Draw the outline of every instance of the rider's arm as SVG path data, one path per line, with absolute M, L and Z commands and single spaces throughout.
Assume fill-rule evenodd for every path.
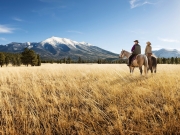
M 145 49 L 145 54 L 147 54 L 147 46 Z
M 152 54 L 152 47 L 150 45 L 150 51 Z
M 135 49 L 135 45 L 134 45 L 131 50 L 132 53 Z

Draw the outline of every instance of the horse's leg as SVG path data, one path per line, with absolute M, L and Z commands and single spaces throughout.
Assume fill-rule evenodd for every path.
M 134 67 L 132 67 L 132 74 L 134 71 Z
M 142 75 L 143 70 L 142 72 L 142 67 L 143 66 L 139 67 L 141 75 Z
M 130 68 L 130 72 L 132 75 L 132 67 L 128 67 Z
M 132 75 L 134 68 L 133 67 L 130 67 L 130 72 Z
M 131 74 L 132 72 L 132 75 L 134 70 L 132 66 L 131 68 Z
M 156 73 L 156 67 L 154 67 L 154 73 Z
M 147 74 L 147 66 L 144 65 L 144 72 L 146 76 Z
M 129 67 L 130 72 L 131 74 L 131 67 Z
M 150 67 L 151 73 L 153 73 L 153 67 L 152 66 Z
M 146 56 L 144 56 L 144 71 L 145 75 L 147 75 L 147 71 L 149 67 L 148 62 L 148 60 Z
M 153 72 L 156 73 L 156 69 L 157 65 L 153 65 L 152 68 L 152 74 Z

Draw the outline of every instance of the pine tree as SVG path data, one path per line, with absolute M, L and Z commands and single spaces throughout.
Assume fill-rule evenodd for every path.
M 17 66 L 21 66 L 21 59 L 18 55 L 16 58 L 16 64 Z
M 33 66 L 37 65 L 38 59 L 37 61 L 37 56 L 34 51 L 27 48 L 26 47 L 22 53 L 22 57 L 21 58 L 23 64 L 27 66 L 30 64 L 32 66 Z
M 66 63 L 66 58 L 64 58 L 63 61 L 63 63 Z
M 157 63 L 160 64 L 160 58 L 157 58 Z
M 100 59 L 98 59 L 97 63 L 100 64 Z
M 34 54 L 36 53 L 32 50 L 29 50 L 29 57 L 31 58 L 30 63 L 31 66 L 36 66 L 38 62 L 37 55 L 38 54 Z
M 71 58 L 69 57 L 68 56 L 67 61 L 66 63 L 70 64 L 71 62 Z
M 50 60 L 50 63 L 53 64 L 55 62 L 52 60 Z
M 6 67 L 7 67 L 10 61 L 9 56 L 7 56 L 5 57 L 5 61 Z
M 39 54 L 37 56 L 37 62 L 38 60 L 37 65 L 37 66 L 41 66 L 41 60 Z
M 171 64 L 174 64 L 174 57 L 171 57 Z
M 100 59 L 98 59 L 98 64 L 102 64 L 103 61 Z
M 17 65 L 17 61 L 15 57 L 13 57 L 11 61 L 12 65 L 12 66 L 16 66 Z
M 167 64 L 171 64 L 170 58 L 167 58 Z
M 29 49 L 27 48 L 26 47 L 22 53 L 22 55 L 21 59 L 23 64 L 27 66 L 31 63 L 31 59 L 29 55 Z
M 178 63 L 178 58 L 176 56 L 175 61 L 175 63 L 178 64 L 179 62 Z
M 0 66 L 2 67 L 5 63 L 5 55 L 2 53 L 0 53 Z
M 162 58 L 162 63 L 165 64 L 166 64 L 166 58 Z
M 82 63 L 82 60 L 80 56 L 78 59 L 78 63 Z

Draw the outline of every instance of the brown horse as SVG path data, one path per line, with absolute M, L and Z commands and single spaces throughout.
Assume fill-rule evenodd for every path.
M 152 56 L 148 56 L 148 65 L 149 63 L 148 72 L 150 69 L 152 74 L 153 72 L 156 73 L 157 69 L 157 57 L 154 55 L 150 55 Z
M 139 56 L 138 54 L 134 60 L 133 60 L 131 65 L 129 67 L 130 69 L 130 73 L 133 73 L 135 67 L 139 67 L 141 75 L 142 75 L 143 70 L 142 69 L 143 64 L 144 66 L 144 70 L 145 76 L 147 74 L 148 64 L 148 60 L 146 55 L 139 54 Z M 131 55 L 131 53 L 127 51 L 123 50 L 122 50 L 119 56 L 121 58 L 125 58 L 123 57 L 129 58 Z

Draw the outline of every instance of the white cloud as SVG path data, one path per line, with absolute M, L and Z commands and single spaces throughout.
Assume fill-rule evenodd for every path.
M 6 41 L 8 40 L 2 37 L 0 37 L 0 40 L 5 41 Z
M 130 2 L 129 2 L 132 9 L 137 7 L 142 6 L 148 4 L 156 4 L 149 1 L 153 1 L 151 0 L 130 0 Z
M 11 28 L 4 25 L 0 25 L 0 33 L 13 33 L 14 28 Z
M 160 41 L 173 43 L 180 43 L 180 41 L 175 39 L 165 38 L 158 38 Z
M 21 22 L 24 21 L 22 19 L 15 17 L 14 16 L 13 20 Z
M 70 30 L 66 32 L 71 33 L 84 34 L 82 32 L 78 31 L 77 31 Z

